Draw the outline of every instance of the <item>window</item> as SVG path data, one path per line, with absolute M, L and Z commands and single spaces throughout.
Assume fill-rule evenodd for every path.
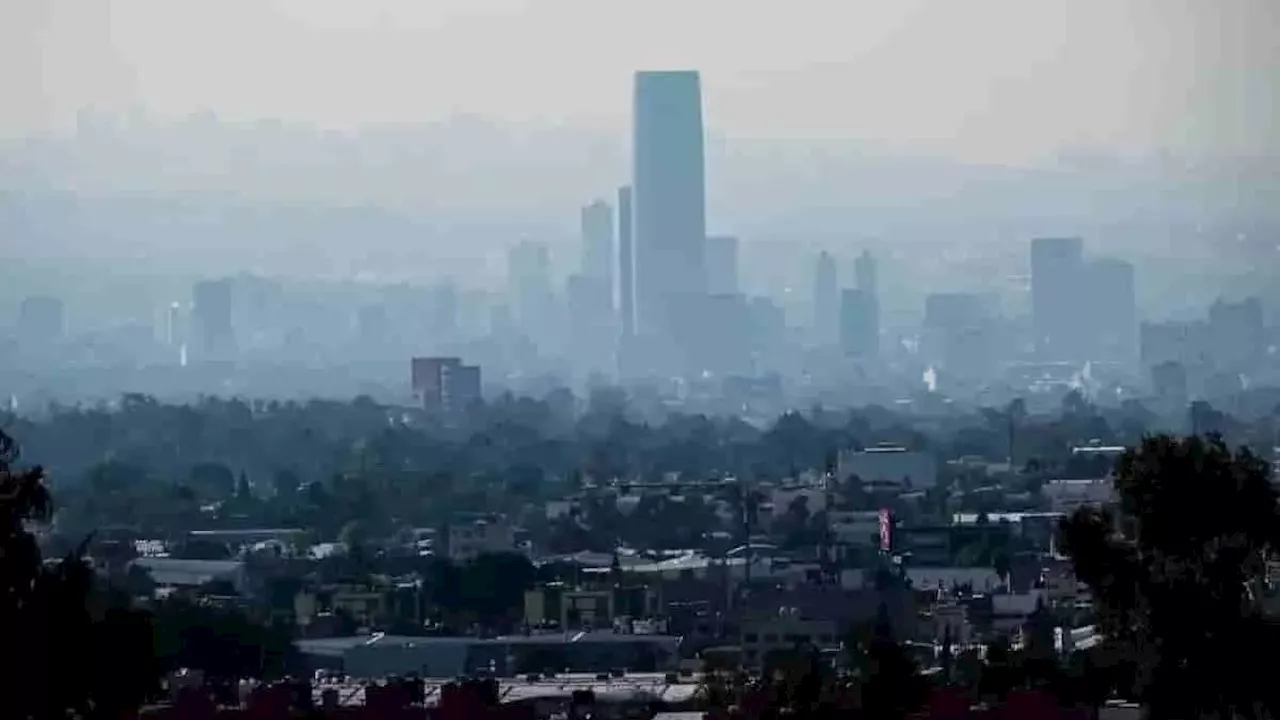
M 744 636 L 744 642 L 748 644 L 754 644 L 758 642 L 759 637 L 757 633 L 746 633 Z

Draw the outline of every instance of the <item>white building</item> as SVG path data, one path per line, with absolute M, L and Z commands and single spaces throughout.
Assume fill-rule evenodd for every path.
M 926 489 L 936 486 L 938 470 L 935 458 L 930 454 L 908 450 L 899 446 L 883 444 L 860 451 L 842 451 L 838 457 L 837 473 L 840 480 L 855 476 L 865 485 L 880 485 L 906 489 Z

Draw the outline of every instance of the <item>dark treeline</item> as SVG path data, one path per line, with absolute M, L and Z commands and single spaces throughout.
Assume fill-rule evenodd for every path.
M 841 412 L 819 409 L 784 415 L 768 428 L 759 428 L 737 419 L 673 415 L 661 423 L 642 423 L 629 415 L 624 395 L 602 390 L 584 402 L 563 391 L 539 400 L 506 397 L 473 408 L 464 418 L 448 425 L 413 411 L 382 406 L 371 401 L 286 403 L 209 399 L 193 405 L 166 405 L 144 396 L 126 396 L 113 409 L 55 408 L 38 419 L 11 418 L 8 433 L 21 439 L 27 459 L 45 465 L 61 495 L 60 528 L 75 533 L 121 524 L 153 532 L 180 531 L 202 526 L 304 527 L 318 540 L 335 540 L 352 521 L 377 522 L 380 534 L 401 527 L 436 526 L 463 511 L 517 513 L 529 503 L 566 496 L 590 481 L 655 480 L 673 471 L 685 479 L 730 475 L 751 480 L 780 480 L 805 470 L 832 469 L 837 451 L 887 442 L 933 452 L 941 459 L 972 456 L 996 463 L 1011 458 L 1026 478 L 1101 476 L 1107 461 L 1072 456 L 1070 447 L 1094 440 L 1110 445 L 1135 445 L 1152 427 L 1154 416 L 1134 400 L 1115 408 L 1100 408 L 1070 394 L 1055 413 L 1029 416 L 1018 401 L 1005 408 L 931 416 L 908 415 L 877 407 Z M 1198 403 L 1191 423 L 1200 432 L 1218 432 L 1234 444 L 1269 447 L 1280 423 L 1275 413 L 1243 421 Z M 960 470 L 945 469 L 940 485 L 968 482 Z M 200 512 L 211 503 L 221 503 L 215 516 Z

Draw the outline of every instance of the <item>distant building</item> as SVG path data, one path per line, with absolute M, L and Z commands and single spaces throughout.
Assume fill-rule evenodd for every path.
M 924 489 L 934 487 L 937 483 L 937 462 L 932 455 L 891 445 L 882 445 L 862 450 L 840 451 L 837 461 L 837 472 L 840 480 L 856 475 L 864 485 L 883 485 L 903 488 Z
M 1148 370 L 1163 363 L 1177 363 L 1185 367 L 1198 367 L 1207 366 L 1210 362 L 1209 348 L 1210 342 L 1209 326 L 1203 322 L 1147 322 L 1140 326 L 1140 355 L 1141 365 Z
M 547 340 L 554 318 L 554 299 L 550 271 L 550 255 L 546 244 L 529 241 L 521 241 L 509 249 L 507 266 L 509 292 L 514 310 L 515 320 L 522 334 L 540 344 Z
M 415 397 L 424 409 L 449 413 L 461 411 L 481 397 L 481 376 L 479 366 L 464 365 L 459 358 L 445 357 L 430 357 L 426 358 L 413 358 L 411 362 L 411 386 Z
M 1209 309 L 1209 335 L 1214 364 L 1217 369 L 1224 372 L 1246 374 L 1255 370 L 1265 357 L 1267 343 L 1262 306 L 1258 298 L 1249 298 L 1239 302 L 1216 301 Z
M 1134 266 L 1127 262 L 1112 258 L 1101 258 L 1090 263 L 1087 268 L 1087 297 L 1092 306 L 1089 319 L 1090 331 L 1094 352 L 1091 359 L 1120 363 L 1126 367 L 1132 367 L 1138 358 L 1138 323 L 1136 305 Z
M 879 356 L 879 323 L 878 304 L 874 296 L 862 289 L 846 289 L 841 293 L 840 318 L 840 341 L 845 354 L 860 359 L 871 360 Z
M 621 330 L 623 338 L 632 338 L 635 333 L 635 285 L 632 196 L 631 186 L 625 186 L 618 189 L 618 274 L 619 300 L 618 305 L 621 316 Z
M 193 288 L 192 329 L 193 351 L 198 360 L 231 360 L 236 354 L 236 342 L 232 319 L 232 308 L 233 292 L 231 279 L 226 278 L 218 280 L 198 282 Z
M 505 519 L 499 516 L 491 516 L 468 521 L 450 524 L 448 532 L 448 554 L 450 559 L 456 562 L 465 562 L 483 554 L 515 552 L 516 548 L 514 527 Z
M 1081 353 L 1079 328 L 1086 325 L 1082 311 L 1082 300 L 1086 295 L 1083 249 L 1083 240 L 1079 238 L 1036 238 L 1031 243 L 1031 287 L 1033 324 L 1037 351 L 1043 360 L 1077 360 Z
M 596 200 L 581 210 L 581 237 L 582 247 L 581 274 L 603 287 L 606 292 L 607 307 L 612 310 L 613 304 L 614 266 L 614 227 L 613 208 L 604 200 Z
M 815 264 L 813 288 L 814 338 L 819 345 L 830 346 L 838 343 L 840 334 L 840 298 L 835 258 L 829 253 L 824 251 L 819 254 Z
M 1171 361 L 1158 363 L 1150 368 L 1151 380 L 1155 397 L 1163 412 L 1177 412 L 1185 409 L 1189 401 L 1187 370 L 1183 364 Z
M 678 321 L 680 309 L 689 296 L 705 294 L 704 244 L 706 235 L 703 125 L 700 80 L 697 71 L 644 71 L 635 75 L 633 133 L 633 185 L 635 244 L 635 287 L 639 330 L 642 335 L 671 339 L 681 333 L 671 326 Z
M 968 378 L 980 377 L 989 372 L 991 367 L 992 334 L 990 321 L 982 297 L 971 293 L 934 293 L 926 297 L 922 351 L 927 360 L 950 374 Z
M 739 293 L 739 279 L 738 275 L 739 259 L 739 241 L 735 236 L 707 236 L 705 250 L 706 274 L 706 290 L 709 295 L 732 295 Z

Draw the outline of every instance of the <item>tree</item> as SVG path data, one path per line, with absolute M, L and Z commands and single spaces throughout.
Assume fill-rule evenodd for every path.
M 231 497 L 235 489 L 236 479 L 233 473 L 225 464 L 207 462 L 198 464 L 192 467 L 189 477 L 189 483 L 203 499 L 212 500 L 225 500 Z
M 80 716 L 117 717 L 139 706 L 154 690 L 157 678 L 149 657 L 149 617 L 114 602 L 115 596 L 96 590 L 92 570 L 82 556 L 88 540 L 58 563 L 45 564 L 29 524 L 50 520 L 53 507 L 41 467 L 15 468 L 19 448 L 10 437 L 0 430 L 0 633 L 9 647 L 21 650 L 20 661 L 9 663 L 0 675 L 6 718 L 53 718 L 76 714 Z
M 1267 558 L 1274 556 L 1280 537 L 1276 491 L 1270 486 L 1268 465 L 1245 448 L 1232 453 L 1219 436 L 1177 438 L 1160 436 L 1147 438 L 1120 459 L 1115 482 L 1120 504 L 1114 512 L 1083 508 L 1063 523 L 1064 548 L 1072 559 L 1077 576 L 1091 587 L 1102 624 L 1118 656 L 1134 665 L 1135 692 L 1152 718 L 1209 716 L 1227 718 L 1237 713 L 1252 717 L 1263 707 L 1273 716 L 1280 708 L 1280 694 L 1274 683 L 1278 663 L 1272 650 L 1280 636 L 1276 622 L 1263 610 L 1261 592 Z
M 922 705 L 926 697 L 927 685 L 908 649 L 895 639 L 887 608 L 882 604 L 868 634 L 854 640 L 854 667 L 859 671 L 861 688 L 861 702 L 864 716 L 876 720 L 899 720 L 908 716 Z

